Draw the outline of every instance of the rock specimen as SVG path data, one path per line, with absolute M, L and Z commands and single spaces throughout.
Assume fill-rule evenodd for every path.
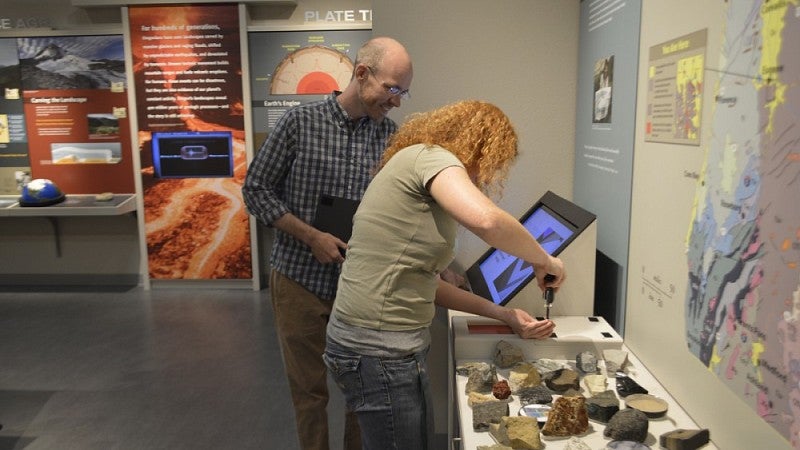
M 553 397 L 549 389 L 544 386 L 541 385 L 522 389 L 515 393 L 519 397 L 521 405 L 532 404 L 548 404 L 553 401 Z
M 649 418 L 658 418 L 664 416 L 668 409 L 668 403 L 663 399 L 647 394 L 631 394 L 625 397 L 625 405 L 630 408 L 634 408 L 640 410 Z
M 490 446 L 483 445 L 479 445 L 476 450 L 513 450 L 513 448 L 505 445 L 499 444 L 495 444 Z
M 525 388 L 541 385 L 541 376 L 539 372 L 533 364 L 526 362 L 522 362 L 514 365 L 510 370 L 509 379 L 508 381 L 513 393 Z
M 585 351 L 580 353 L 576 357 L 576 365 L 578 369 L 582 372 L 586 374 L 592 374 L 596 372 L 598 367 L 598 361 L 596 356 L 593 352 L 589 351 Z
M 502 368 L 508 368 L 524 360 L 522 349 L 506 341 L 502 340 L 496 344 L 493 360 L 496 366 Z
M 539 430 L 536 419 L 524 416 L 517 416 L 513 417 L 503 417 L 499 424 L 492 426 L 491 432 L 498 443 L 509 446 L 515 449 L 542 450 L 544 446 L 540 439 Z
M 468 406 L 472 407 L 473 406 L 480 403 L 493 402 L 499 401 L 491 394 L 484 394 L 476 392 L 470 392 L 468 395 Z
M 677 429 L 661 435 L 659 441 L 660 446 L 670 450 L 693 450 L 701 448 L 709 442 L 710 438 L 710 434 L 708 429 L 699 429 L 693 430 Z
M 607 379 L 606 375 L 600 374 L 591 374 L 583 376 L 583 382 L 591 396 L 603 392 L 607 390 Z
M 624 370 L 627 362 L 627 352 L 617 349 L 603 349 L 603 358 L 605 362 L 606 371 L 608 376 L 615 376 L 616 373 Z
M 495 382 L 492 388 L 492 393 L 494 397 L 500 400 L 508 399 L 511 394 L 511 390 L 506 380 L 500 380 Z
M 553 359 L 542 358 L 535 361 L 534 365 L 540 373 L 544 374 L 565 367 L 565 364 Z
M 465 394 L 469 394 L 470 392 L 491 393 L 492 387 L 497 380 L 496 371 L 494 367 L 487 364 L 486 367 L 477 368 L 469 373 L 467 382 L 465 388 Z
M 586 399 L 586 407 L 589 418 L 603 423 L 608 423 L 610 420 L 619 410 L 620 403 L 615 393 L 611 390 L 607 390 Z
M 581 396 L 573 397 L 560 397 L 555 400 L 546 422 L 542 430 L 542 434 L 546 436 L 557 436 L 564 437 L 584 434 L 589 430 L 588 416 L 585 403 L 585 398 Z
M 456 372 L 458 375 L 467 376 L 476 371 L 486 372 L 491 368 L 489 364 L 485 362 L 470 362 L 462 364 L 456 366 Z
M 583 440 L 577 437 L 573 436 L 574 437 L 570 437 L 564 447 L 564 450 L 593 450 Z
M 632 394 L 647 394 L 649 391 L 640 385 L 623 373 L 617 373 L 616 380 L 616 388 L 617 392 L 620 396 L 624 398 Z
M 488 430 L 491 423 L 499 423 L 502 418 L 509 415 L 509 407 L 507 402 L 501 401 L 496 401 L 492 402 L 478 403 L 472 406 L 473 424 L 473 431 L 484 431 Z
M 647 436 L 648 428 L 648 419 L 646 415 L 640 411 L 631 408 L 627 408 L 616 413 L 610 420 L 604 431 L 604 436 L 611 438 L 611 440 L 644 442 Z
M 562 368 L 546 374 L 543 378 L 546 386 L 553 391 L 562 393 L 570 389 L 581 390 L 579 385 L 580 379 L 579 374 L 575 371 L 570 369 Z

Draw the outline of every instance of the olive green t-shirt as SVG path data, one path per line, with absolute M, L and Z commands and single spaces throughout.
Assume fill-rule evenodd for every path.
M 438 275 L 453 259 L 458 223 L 434 201 L 426 186 L 430 180 L 447 167 L 463 165 L 452 153 L 438 146 L 414 145 L 398 151 L 378 173 L 370 184 L 354 217 L 353 232 L 339 281 L 334 308 L 337 319 L 346 324 L 375 330 L 406 331 L 429 326 L 435 313 L 434 300 Z

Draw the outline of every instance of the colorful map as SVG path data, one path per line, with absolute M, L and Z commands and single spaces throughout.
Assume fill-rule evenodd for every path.
M 712 136 L 705 145 L 706 159 L 696 190 L 691 225 L 687 235 L 688 281 L 685 310 L 687 344 L 691 352 L 796 448 L 800 449 L 800 245 L 800 53 L 796 50 L 800 37 L 800 7 L 797 0 L 727 2 L 727 17 L 718 67 L 709 69 L 719 72 L 712 118 Z

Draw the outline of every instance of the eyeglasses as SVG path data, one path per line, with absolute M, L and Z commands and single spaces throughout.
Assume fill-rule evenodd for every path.
M 394 85 L 389 85 L 378 78 L 373 68 L 369 66 L 366 66 L 375 79 L 380 82 L 383 88 L 392 96 L 400 96 L 402 99 L 406 100 L 410 99 L 410 93 L 408 89 L 402 89 L 401 87 Z

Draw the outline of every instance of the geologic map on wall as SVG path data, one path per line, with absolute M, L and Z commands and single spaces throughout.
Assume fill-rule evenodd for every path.
M 774 1 L 727 2 L 727 16 L 718 66 L 710 61 L 707 70 L 719 71 L 719 84 L 707 88 L 715 90 L 710 138 L 704 145 L 706 160 L 698 178 L 691 224 L 687 234 L 688 284 L 685 302 L 686 336 L 689 350 L 721 380 L 796 448 L 800 448 L 800 329 L 800 134 L 800 55 L 796 45 L 800 40 L 800 19 L 795 2 Z

